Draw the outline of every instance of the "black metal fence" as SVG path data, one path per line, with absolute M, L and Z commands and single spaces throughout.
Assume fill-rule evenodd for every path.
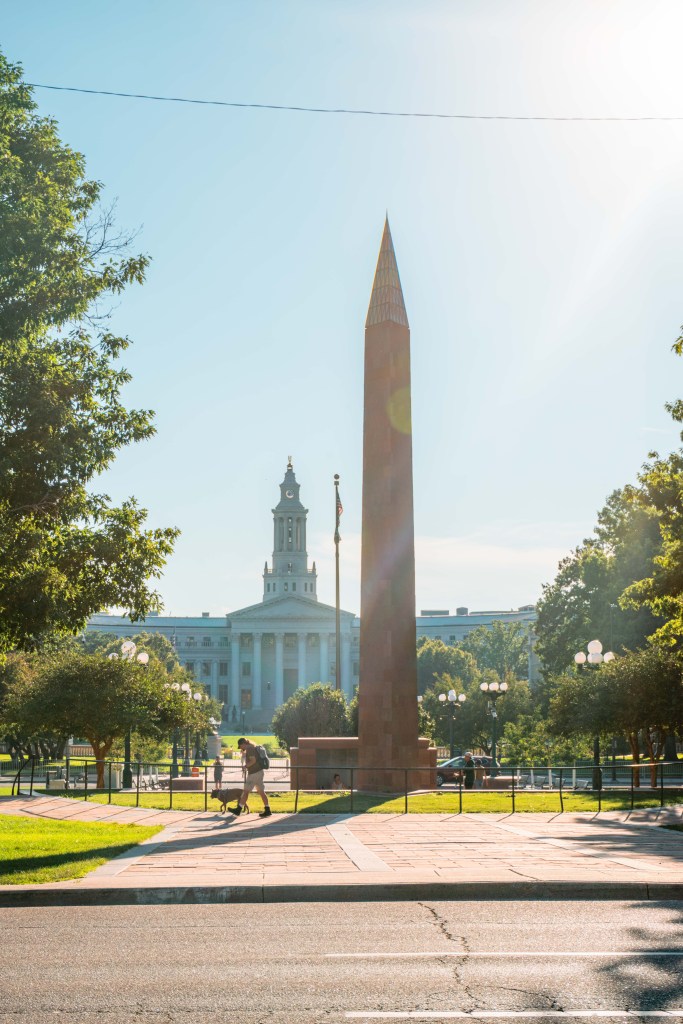
M 265 771 L 265 784 L 271 795 L 278 790 L 294 795 L 293 813 L 298 813 L 301 794 L 319 794 L 332 800 L 337 813 L 341 797 L 346 811 L 355 812 L 384 800 L 402 798 L 405 814 L 409 809 L 409 798 L 436 792 L 453 795 L 460 814 L 473 797 L 503 796 L 514 814 L 520 797 L 526 794 L 556 793 L 558 811 L 565 811 L 565 799 L 572 794 L 592 795 L 599 812 L 605 799 L 620 796 L 622 806 L 634 807 L 636 802 L 662 806 L 669 802 L 683 802 L 683 761 L 654 763 L 553 766 L 507 766 L 495 768 L 476 768 L 474 773 L 426 768 L 364 768 L 330 765 L 319 767 L 279 765 Z M 167 795 L 170 810 L 178 794 L 195 794 L 206 811 L 214 788 L 235 790 L 230 799 L 236 799 L 243 785 L 243 768 L 238 762 L 224 764 L 219 782 L 215 781 L 213 763 L 181 768 L 170 762 L 137 762 L 126 765 L 122 759 L 98 762 L 91 758 L 71 757 L 58 761 L 34 757 L 19 763 L 0 762 L 0 772 L 12 779 L 11 795 L 32 795 L 37 792 L 87 799 L 106 796 L 108 803 L 117 802 L 118 795 L 126 795 L 126 802 L 139 807 L 144 794 Z M 310 787 L 311 776 L 325 781 Z

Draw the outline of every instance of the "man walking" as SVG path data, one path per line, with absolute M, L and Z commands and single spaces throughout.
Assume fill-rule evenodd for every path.
M 246 769 L 246 775 L 243 791 L 236 806 L 227 808 L 232 814 L 239 815 L 247 801 L 249 794 L 254 788 L 263 801 L 264 809 L 259 816 L 265 818 L 272 814 L 264 786 L 264 770 L 261 763 L 256 746 L 243 737 L 239 737 L 237 745 L 243 756 Z

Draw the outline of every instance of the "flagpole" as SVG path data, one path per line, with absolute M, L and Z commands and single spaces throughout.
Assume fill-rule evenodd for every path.
M 334 478 L 335 496 L 335 522 L 336 522 L 334 539 L 335 547 L 335 560 L 336 576 L 335 585 L 336 607 L 336 673 L 335 686 L 336 690 L 341 690 L 341 648 L 340 625 L 340 581 L 339 558 L 339 545 L 340 541 L 339 526 L 340 521 L 339 516 L 340 508 L 339 489 L 339 475 L 335 474 Z

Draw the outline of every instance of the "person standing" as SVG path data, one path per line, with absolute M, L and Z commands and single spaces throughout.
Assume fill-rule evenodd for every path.
M 213 773 L 214 783 L 217 788 L 220 788 L 223 776 L 223 763 L 219 754 L 217 755 L 213 765 Z
M 475 763 L 471 752 L 467 751 L 464 757 L 463 769 L 464 785 L 466 789 L 471 789 L 474 787 L 475 779 Z
M 272 813 L 264 786 L 264 771 L 255 745 L 251 743 L 244 737 L 239 737 L 237 744 L 244 758 L 246 773 L 243 791 L 236 806 L 227 808 L 232 814 L 239 815 L 247 801 L 249 794 L 254 788 L 263 801 L 264 809 L 259 816 L 263 818 L 269 817 Z

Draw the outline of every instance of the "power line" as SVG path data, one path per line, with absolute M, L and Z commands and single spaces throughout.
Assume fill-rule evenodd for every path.
M 652 122 L 683 121 L 683 116 L 580 116 L 477 114 L 397 111 L 351 108 L 334 108 L 261 103 L 253 103 L 144 94 L 33 83 L 25 83 L 32 88 L 71 92 L 90 95 L 105 96 L 163 102 L 245 109 L 285 111 L 289 112 L 383 117 L 458 120 L 499 121 L 599 122 Z

